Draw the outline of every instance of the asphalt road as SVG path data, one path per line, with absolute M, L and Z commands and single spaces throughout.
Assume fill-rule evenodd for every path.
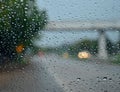
M 0 73 L 0 92 L 64 92 L 63 90 L 54 79 L 55 78 L 51 76 L 45 68 L 44 64 L 43 66 L 40 60 L 39 62 L 38 62 L 34 60 L 33 59 L 30 65 L 25 67 L 25 68 L 14 70 L 16 71 L 9 71 Z
M 66 59 L 54 54 L 49 54 L 45 55 L 39 56 L 34 56 L 32 60 L 30 65 L 22 69 L 18 69 L 14 71 L 12 71 L 4 72 L 0 73 L 0 92 L 120 92 L 120 66 L 101 63 L 91 62 L 87 62 L 79 60 L 69 59 L 71 58 Z
M 44 64 L 47 69 L 52 76 L 54 76 L 55 81 L 63 88 L 65 92 L 120 92 L 120 66 L 118 65 L 114 65 L 105 63 L 101 63 L 106 61 L 97 61 L 97 59 L 94 63 L 94 61 L 87 61 L 87 62 L 83 60 L 77 60 L 69 58 L 66 59 L 54 54 L 48 54 L 50 55 L 46 55 L 43 57 L 38 57 L 38 60 L 41 60 Z

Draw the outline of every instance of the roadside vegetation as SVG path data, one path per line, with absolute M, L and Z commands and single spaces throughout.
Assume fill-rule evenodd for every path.
M 25 59 L 23 58 L 27 57 L 26 51 L 27 53 L 28 51 L 28 49 L 34 49 L 33 42 L 33 41 L 37 35 L 40 30 L 44 29 L 44 28 L 47 23 L 47 16 L 46 11 L 42 10 L 39 10 L 37 6 L 36 5 L 35 0 L 3 0 L 1 1 L 0 2 L 0 13 L 1 11 L 0 18 L 0 64 L 2 65 L 10 63 L 16 63 L 25 64 L 27 63 Z
M 88 51 L 88 55 L 89 57 L 89 53 L 92 57 L 97 57 L 98 53 L 98 40 L 94 40 L 84 39 L 83 40 L 70 44 L 64 44 L 61 46 L 54 48 L 41 48 L 38 50 L 45 52 L 55 53 L 60 55 L 64 57 L 64 58 L 68 58 L 68 57 L 76 59 L 80 59 L 79 56 L 78 58 L 78 53 L 81 52 L 87 53 Z M 105 62 L 108 62 L 118 64 L 120 63 L 120 59 L 119 48 L 119 42 L 115 43 L 111 42 L 107 37 L 107 49 L 108 55 L 111 57 Z M 81 59 L 82 60 L 88 60 L 86 59 Z

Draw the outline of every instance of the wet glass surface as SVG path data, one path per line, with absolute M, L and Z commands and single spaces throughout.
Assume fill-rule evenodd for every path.
M 0 0 L 0 92 L 119 92 L 120 90 L 120 0 L 63 0 L 65 1 L 59 0 L 10 0 L 12 1 L 4 0 Z

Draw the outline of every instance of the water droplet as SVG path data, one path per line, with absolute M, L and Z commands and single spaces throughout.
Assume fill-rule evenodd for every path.
M 109 92 L 106 90 L 104 90 L 104 92 Z
M 109 80 L 112 80 L 112 78 L 109 78 Z
M 82 78 L 77 78 L 77 82 L 79 82 L 81 79 Z
M 107 77 L 103 77 L 103 80 L 107 80 Z

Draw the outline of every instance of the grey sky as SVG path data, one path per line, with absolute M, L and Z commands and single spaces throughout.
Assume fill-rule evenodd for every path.
M 50 21 L 67 20 L 102 20 L 116 20 L 120 19 L 120 0 L 37 0 L 37 3 L 40 9 L 46 9 L 48 14 L 49 18 Z M 61 33 L 57 32 L 43 32 L 43 39 L 40 40 L 42 41 L 38 41 L 38 44 L 42 46 L 57 46 L 64 43 L 69 43 L 77 41 L 81 39 L 87 38 L 91 38 L 91 36 L 92 34 L 92 38 L 96 39 L 97 37 L 98 39 L 98 35 L 97 33 L 79 32 L 71 33 L 73 32 L 65 32 Z M 111 39 L 115 41 L 117 41 L 118 37 L 118 33 L 117 32 L 113 32 L 108 34 Z
M 50 20 L 66 20 L 70 19 L 71 20 L 89 20 L 94 19 L 92 20 L 97 19 L 106 19 L 104 20 L 110 19 L 108 20 L 115 19 L 120 19 L 120 0 L 37 0 L 37 3 L 40 8 L 43 8 L 47 10 L 49 17 Z

